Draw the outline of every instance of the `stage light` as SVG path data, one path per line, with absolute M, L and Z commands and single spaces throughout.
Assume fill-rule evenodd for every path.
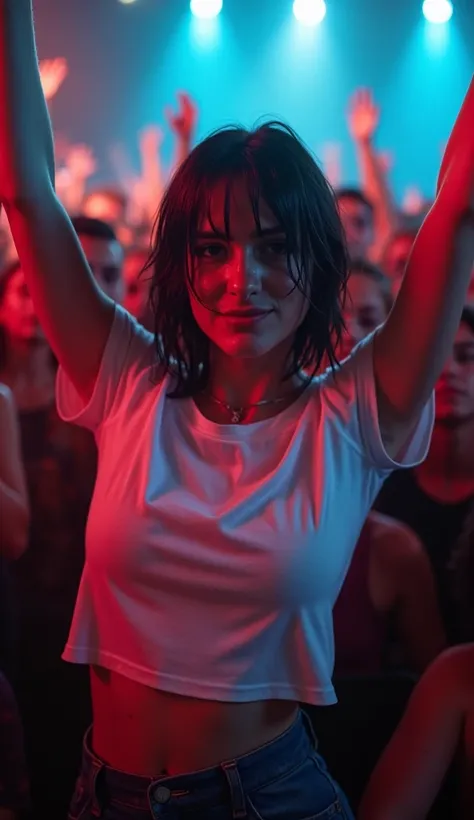
M 223 0 L 191 0 L 190 6 L 192 14 L 195 16 L 202 19 L 210 19 L 218 16 L 222 10 L 223 6 Z
M 453 5 L 451 0 L 424 0 L 422 9 L 425 17 L 428 22 L 436 24 L 445 24 L 450 20 L 453 14 Z
M 119 0 L 120 3 L 126 5 L 131 4 L 136 2 L 136 0 Z
M 293 7 L 293 13 L 298 22 L 308 26 L 315 26 L 322 22 L 326 14 L 326 5 L 325 0 L 294 0 Z

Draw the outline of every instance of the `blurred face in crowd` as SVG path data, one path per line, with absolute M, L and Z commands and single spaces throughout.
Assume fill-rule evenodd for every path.
M 409 234 L 401 234 L 395 237 L 389 243 L 384 254 L 383 265 L 384 272 L 394 281 L 399 281 L 404 275 L 413 244 L 414 240 L 413 236 Z
M 350 275 L 347 286 L 347 291 L 344 309 L 344 319 L 346 327 L 341 342 L 341 348 L 338 353 L 341 358 L 349 355 L 353 347 L 384 322 L 387 316 L 387 299 L 379 283 L 372 277 L 361 272 L 355 271 Z
M 436 423 L 457 424 L 467 420 L 474 419 L 474 333 L 467 323 L 461 321 L 454 343 L 451 354 L 444 368 L 436 387 Z
M 374 240 L 374 221 L 372 209 L 367 205 L 355 198 L 346 196 L 340 196 L 338 200 L 340 214 L 346 238 L 350 259 L 364 259 L 368 258 L 369 252 Z
M 196 321 L 215 349 L 230 357 L 255 359 L 278 349 L 282 351 L 292 343 L 294 334 L 306 315 L 308 308 L 307 297 L 294 284 L 288 266 L 288 250 L 286 237 L 271 210 L 264 200 L 259 202 L 260 232 L 256 222 L 246 180 L 237 180 L 232 183 L 229 201 L 229 235 L 225 223 L 227 182 L 216 185 L 210 204 L 210 212 L 202 219 L 195 247 L 192 249 L 195 293 L 190 289 L 191 305 Z
M 91 237 L 87 235 L 79 235 L 79 239 L 86 257 L 95 279 L 102 290 L 113 300 L 119 304 L 123 303 L 125 292 L 123 273 L 124 256 L 122 247 L 118 241 L 100 238 Z
M 0 325 L 7 338 L 9 345 L 16 346 L 34 345 L 45 342 L 45 337 L 37 318 L 22 269 L 18 269 L 9 277 L 0 305 Z
M 147 312 L 150 281 L 149 282 L 150 274 L 148 271 L 141 274 L 148 258 L 148 252 L 144 250 L 132 251 L 126 255 L 124 265 L 124 274 L 125 288 L 124 307 L 134 316 L 139 319 L 143 318 Z

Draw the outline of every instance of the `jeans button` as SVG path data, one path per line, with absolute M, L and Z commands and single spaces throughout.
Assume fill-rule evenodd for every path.
M 163 786 L 158 786 L 154 793 L 154 797 L 158 804 L 164 804 L 168 803 L 171 797 L 171 791 L 167 787 Z

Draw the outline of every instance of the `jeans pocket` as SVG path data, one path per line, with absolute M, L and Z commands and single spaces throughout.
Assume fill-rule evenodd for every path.
M 68 820 L 86 820 L 88 810 L 90 809 L 92 802 L 88 784 L 85 778 L 82 775 L 77 779 L 74 793 L 70 805 L 68 815 Z
M 246 794 L 250 820 L 352 820 L 352 815 L 344 806 L 345 801 L 337 785 L 329 775 L 321 758 L 315 753 L 309 756 L 303 764 L 260 788 Z

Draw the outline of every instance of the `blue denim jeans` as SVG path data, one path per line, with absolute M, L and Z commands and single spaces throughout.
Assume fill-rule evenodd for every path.
M 127 774 L 107 767 L 94 753 L 89 744 L 89 735 L 85 737 L 82 768 L 70 809 L 69 820 L 90 820 L 97 817 L 106 820 L 140 820 L 164 818 L 168 820 L 330 820 L 353 820 L 353 816 L 343 792 L 330 776 L 322 759 L 316 752 L 316 743 L 309 720 L 302 711 L 292 726 L 280 737 L 253 752 L 213 768 L 171 777 L 165 775 L 155 779 Z

